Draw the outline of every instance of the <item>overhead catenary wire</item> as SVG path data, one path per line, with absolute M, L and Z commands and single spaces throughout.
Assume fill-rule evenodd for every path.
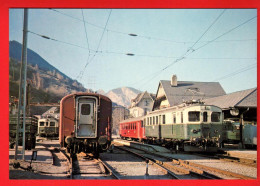
M 88 38 L 86 27 L 84 15 L 83 10 L 82 8 L 81 11 L 83 20 L 85 35 L 86 39 L 89 53 L 88 54 L 87 60 L 86 64 L 88 64 L 90 57 L 90 51 L 91 53 L 90 48 Z M 85 69 L 87 65 L 85 65 L 83 70 L 81 71 L 80 72 L 78 76 L 75 78 L 78 79 L 81 81 L 82 78 L 84 74 Z
M 250 65 L 246 67 L 240 69 L 236 71 L 226 75 L 213 80 L 213 81 L 217 81 L 225 79 L 236 75 L 241 73 L 255 68 L 257 64 L 255 64 L 257 63 Z
M 64 41 L 59 40 L 54 38 L 37 33 L 36 33 L 32 31 L 27 31 L 30 33 L 37 36 L 54 41 L 65 44 L 76 47 L 86 50 L 90 51 L 90 53 L 92 52 L 96 52 L 100 54 L 109 54 L 122 55 L 126 55 L 129 53 L 125 52 L 121 52 L 109 51 L 108 50 L 104 51 L 100 50 L 101 51 L 96 51 L 96 50 L 75 44 Z M 243 57 L 239 58 L 241 57 L 234 58 L 236 57 L 204 57 L 198 58 L 200 57 L 194 58 L 189 58 L 191 57 L 185 59 L 197 59 L 218 60 L 226 60 L 239 59 L 239 60 L 243 59 L 247 60 L 256 59 L 254 56 L 254 58 L 246 57 L 248 58 Z M 143 57 L 160 58 L 169 58 L 176 59 L 179 57 L 173 56 L 167 56 L 157 55 L 139 54 L 134 54 L 135 57 Z M 257 39 L 253 39 L 251 40 L 255 40 Z M 238 41 L 240 40 L 235 40 Z M 217 42 L 216 40 L 215 42 Z
M 184 57 L 190 53 L 190 52 L 194 52 L 194 49 L 193 48 L 198 42 L 210 29 L 217 21 L 217 19 L 218 21 L 220 17 L 224 14 L 225 10 L 223 10 L 220 14 L 210 25 L 203 33 L 193 45 L 185 51 L 183 55 L 182 55 L 170 64 L 165 67 L 159 71 L 157 75 L 154 76 L 150 79 L 147 80 L 150 81 L 152 80 L 165 70 L 176 63 L 186 58 Z
M 105 26 L 103 30 L 102 34 L 98 43 L 97 49 L 96 49 L 94 54 L 92 58 L 88 61 L 87 62 L 84 69 L 83 70 L 83 74 L 82 72 L 81 79 L 83 76 L 87 66 L 93 61 L 95 57 L 98 52 L 99 48 L 101 44 L 101 42 L 102 40 L 107 26 L 112 12 L 112 9 L 111 9 L 108 16 Z
M 132 36 L 143 38 L 150 40 L 157 40 L 174 43 L 179 44 L 183 44 L 196 43 L 196 41 L 179 41 L 162 38 L 147 36 L 142 35 L 138 34 L 133 34 L 124 32 L 111 29 L 105 29 L 106 31 L 113 33 L 129 36 L 129 35 Z M 71 18 L 78 21 L 85 22 L 85 23 L 97 28 L 102 29 L 104 29 L 105 28 L 103 27 L 98 25 L 87 21 L 70 15 L 55 9 L 49 8 L 49 10 L 53 11 L 60 14 Z M 237 40 L 220 40 L 215 42 L 225 42 L 240 41 L 238 42 L 244 41 L 257 40 L 255 39 L 241 39 Z M 208 41 L 199 41 L 199 43 L 206 43 L 210 41 Z
M 218 39 L 231 32 L 235 30 L 249 22 L 256 18 L 258 16 L 255 16 L 251 18 L 236 26 L 220 35 L 207 43 L 206 44 L 199 47 L 195 49 L 193 49 L 192 48 L 192 52 L 190 52 L 191 50 L 188 49 L 182 56 L 171 63 L 163 68 L 164 69 L 161 69 L 159 73 L 163 73 L 162 72 L 178 62 L 184 60 L 186 55 L 189 55 L 194 52 L 197 51 L 202 48 L 213 42 L 214 42 Z M 155 78 L 153 76 L 149 81 Z
M 86 47 L 71 43 L 67 42 L 52 38 L 51 37 L 36 33 L 32 31 L 27 31 L 30 33 L 36 35 L 40 37 L 54 41 L 65 44 L 80 48 L 85 50 L 89 50 L 91 52 L 96 52 L 102 54 L 109 54 L 122 55 L 126 55 L 127 53 L 128 52 L 123 52 L 107 51 L 109 50 L 104 51 L 100 50 L 101 51 L 94 51 L 96 50 L 89 48 L 91 49 L 86 48 Z M 143 57 L 160 58 L 175 58 L 177 59 L 179 57 L 173 56 L 165 56 L 157 55 L 139 54 L 134 54 L 135 57 Z M 204 57 L 206 58 L 200 57 L 202 58 L 186 58 L 189 59 L 221 59 L 225 60 L 232 59 L 257 59 L 255 58 L 244 58 L 246 57 L 238 58 L 240 57 L 234 58 L 227 58 L 215 57 L 209 58 L 211 57 Z M 255 40 L 257 39 L 253 39 L 251 40 Z M 238 40 L 237 40 L 235 41 L 240 41 Z M 215 42 L 217 42 L 216 40 Z

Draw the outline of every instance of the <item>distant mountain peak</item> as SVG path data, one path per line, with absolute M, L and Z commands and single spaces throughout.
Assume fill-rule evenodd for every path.
M 138 90 L 130 87 L 120 87 L 122 88 L 118 88 L 110 90 L 109 92 L 105 94 L 108 97 L 114 102 L 119 105 L 126 107 L 129 107 L 131 104 L 131 100 L 135 98 L 141 91 Z

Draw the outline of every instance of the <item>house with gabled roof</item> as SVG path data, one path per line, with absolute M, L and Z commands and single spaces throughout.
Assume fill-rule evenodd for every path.
M 52 107 L 41 115 L 43 116 L 41 117 L 46 118 L 54 118 L 59 119 L 60 113 L 60 108 L 58 107 Z
M 223 111 L 225 120 L 227 118 L 229 118 L 240 117 L 243 112 L 243 116 L 244 120 L 251 121 L 257 121 L 257 88 L 253 88 L 251 89 L 250 89 L 239 91 L 224 95 L 212 98 L 206 99 L 204 100 L 205 104 L 207 104 L 214 105 L 220 107 Z
M 159 83 L 154 103 L 153 110 L 158 110 L 164 108 L 175 106 L 183 103 L 184 102 L 194 100 L 203 100 L 209 98 L 225 95 L 226 94 L 219 82 L 205 82 L 183 81 L 177 81 L 177 76 L 173 75 L 171 80 L 161 80 Z
M 148 112 L 152 111 L 152 109 L 154 102 L 155 95 L 151 94 L 146 91 L 142 93 L 139 93 L 135 99 L 131 100 L 131 106 L 129 107 L 130 115 L 133 117 L 137 117 L 146 115 Z

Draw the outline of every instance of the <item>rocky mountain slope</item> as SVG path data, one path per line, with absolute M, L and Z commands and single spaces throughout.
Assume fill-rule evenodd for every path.
M 27 59 L 28 63 L 27 77 L 30 83 L 32 88 L 33 102 L 55 102 L 59 101 L 62 97 L 68 94 L 76 92 L 83 92 L 88 90 L 75 80 L 73 80 L 66 75 L 50 64 L 34 51 L 28 48 L 28 55 Z M 20 74 L 20 65 L 22 46 L 19 42 L 15 41 L 9 41 L 9 54 L 10 58 L 9 63 L 10 96 L 18 97 L 18 86 Z M 123 87 L 121 88 L 113 89 L 106 93 L 101 89 L 95 92 L 105 95 L 109 97 L 112 101 L 114 106 L 120 106 L 129 107 L 132 99 L 133 99 L 141 92 L 133 88 L 127 87 Z
M 40 90 L 54 94 L 58 96 L 64 96 L 68 94 L 80 91 L 87 91 L 80 83 L 75 80 L 73 80 L 57 69 L 50 64 L 40 56 L 32 50 L 28 49 L 28 59 L 27 57 L 28 65 L 28 79 L 30 83 L 35 89 Z M 22 49 L 22 45 L 15 41 L 9 41 L 10 73 L 10 82 L 15 83 L 19 83 L 20 65 L 21 53 Z

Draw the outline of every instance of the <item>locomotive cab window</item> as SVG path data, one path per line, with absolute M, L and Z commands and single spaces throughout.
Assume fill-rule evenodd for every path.
M 219 112 L 212 112 L 211 117 L 211 121 L 214 122 L 220 122 L 220 117 L 221 113 Z
M 55 126 L 55 122 L 50 122 L 50 126 L 53 127 Z
M 40 126 L 45 126 L 44 123 L 46 122 L 40 122 Z
M 200 112 L 196 111 L 192 111 L 188 112 L 188 118 L 190 122 L 195 122 L 200 121 Z
M 90 104 L 82 104 L 81 107 L 81 115 L 89 115 L 90 113 Z

